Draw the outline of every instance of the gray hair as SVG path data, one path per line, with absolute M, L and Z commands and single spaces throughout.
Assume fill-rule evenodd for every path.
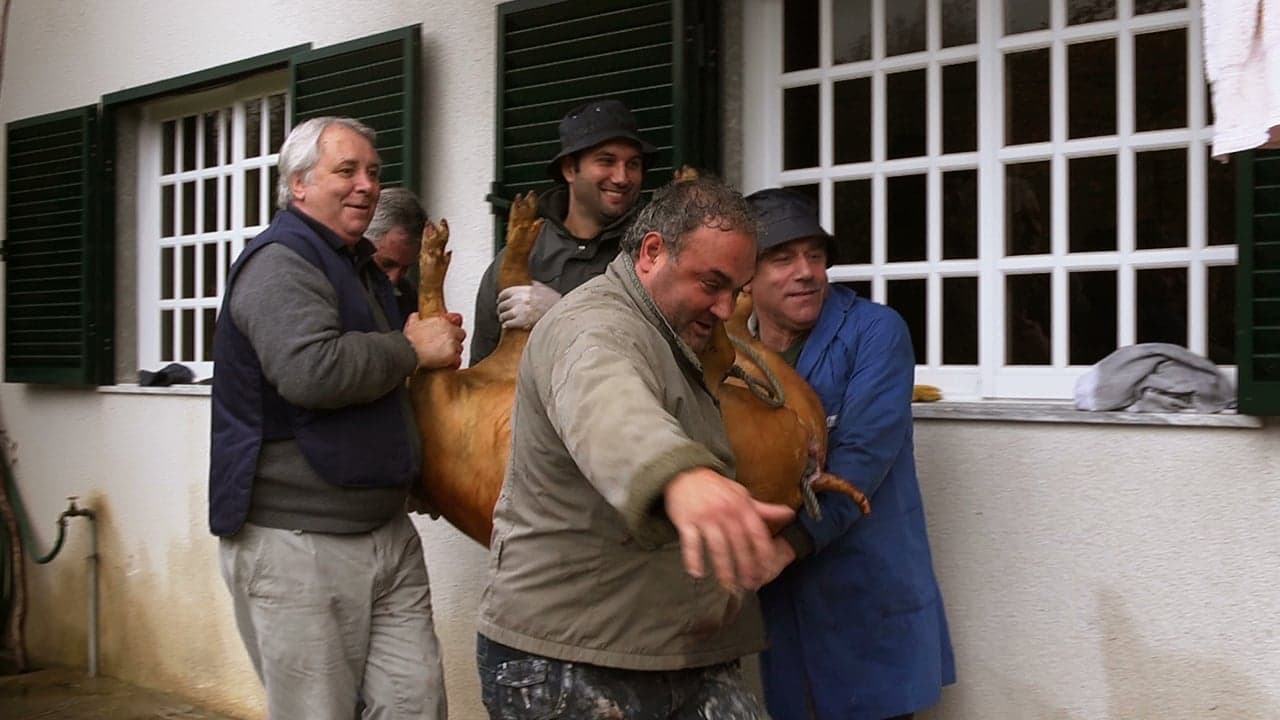
M 638 257 L 641 241 L 650 232 L 656 232 L 662 236 L 665 245 L 673 257 L 678 257 L 688 234 L 701 226 L 727 231 L 735 230 L 750 234 L 755 242 L 761 235 L 759 220 L 739 192 L 719 179 L 707 175 L 693 179 L 676 181 L 656 191 L 651 201 L 641 210 L 621 241 L 621 248 L 634 258 Z
M 343 125 L 362 135 L 376 148 L 376 132 L 356 119 L 336 116 L 324 116 L 307 120 L 293 128 L 281 146 L 278 158 L 278 176 L 276 186 L 277 206 L 282 209 L 286 208 L 292 198 L 290 184 L 293 177 L 301 172 L 306 180 L 319 160 L 319 140 L 324 131 L 332 125 Z
M 418 197 L 409 190 L 399 187 L 392 187 L 381 190 L 373 216 L 364 235 L 376 245 L 380 243 L 384 235 L 394 227 L 403 227 L 408 235 L 408 242 L 412 245 L 419 244 L 423 230 L 428 218 Z

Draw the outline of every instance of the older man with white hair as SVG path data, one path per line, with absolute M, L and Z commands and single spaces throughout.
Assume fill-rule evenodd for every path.
M 292 131 L 279 151 L 278 211 L 269 227 L 248 244 L 230 271 L 215 334 L 209 498 L 211 531 L 219 536 L 222 573 L 231 594 L 240 633 L 266 691 L 269 717 L 350 720 L 361 702 L 368 718 L 445 718 L 446 707 L 439 649 L 432 621 L 429 585 L 420 538 L 404 510 L 409 488 L 420 476 L 420 448 L 404 380 L 417 369 L 458 365 L 464 336 L 456 316 L 401 321 L 389 280 L 373 261 L 373 245 L 363 237 L 380 196 L 379 163 L 372 130 L 350 118 L 326 117 L 305 121 Z

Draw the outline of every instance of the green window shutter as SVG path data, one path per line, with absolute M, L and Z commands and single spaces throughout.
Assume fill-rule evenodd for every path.
M 293 125 L 314 117 L 333 115 L 355 117 L 376 131 L 384 186 L 398 185 L 419 192 L 418 143 L 420 122 L 419 83 L 421 56 L 421 25 L 414 25 L 295 55 L 290 65 Z
M 520 0 L 498 6 L 497 135 L 495 182 L 490 199 L 497 213 L 505 216 L 506 202 L 516 194 L 549 185 L 544 166 L 559 151 L 558 122 L 565 112 L 585 100 L 602 97 L 619 98 L 635 112 L 643 136 L 660 149 L 653 163 L 646 169 L 644 187 L 650 190 L 670 181 L 673 169 L 684 164 L 719 172 L 718 23 L 719 3 L 708 0 L 602 0 L 595 2 Z
M 112 382 L 112 316 L 113 258 L 108 235 L 99 228 L 102 169 L 96 105 L 8 123 L 6 163 L 7 177 L 5 263 L 5 379 L 9 382 L 64 384 L 104 384 Z
M 1237 240 L 1238 246 L 1237 315 L 1238 401 L 1240 412 L 1257 415 L 1280 415 L 1280 151 L 1259 151 L 1237 153 L 1233 159 L 1237 164 Z

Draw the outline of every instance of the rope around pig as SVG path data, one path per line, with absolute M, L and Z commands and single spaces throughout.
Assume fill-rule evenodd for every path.
M 769 366 L 765 363 L 761 354 L 748 343 L 733 336 L 728 336 L 737 351 L 741 352 L 745 355 L 761 369 L 765 376 L 763 381 L 747 374 L 737 363 L 730 368 L 729 375 L 742 380 L 753 394 L 772 408 L 781 407 L 785 402 L 785 394 L 780 382 Z

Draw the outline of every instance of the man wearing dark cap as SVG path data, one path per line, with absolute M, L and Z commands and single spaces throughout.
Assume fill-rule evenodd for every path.
M 869 497 L 873 513 L 864 517 L 847 497 L 831 493 L 820 495 L 821 520 L 800 513 L 797 520 L 804 532 L 785 534 L 796 557 L 777 579 L 759 591 L 769 644 L 760 661 L 768 710 L 775 720 L 876 720 L 904 718 L 939 701 L 941 687 L 955 681 L 954 662 L 942 600 L 933 571 L 913 453 L 911 400 L 915 360 L 907 325 L 895 311 L 828 282 L 826 268 L 831 237 L 820 226 L 814 202 L 791 190 L 767 189 L 746 197 L 762 224 L 755 275 L 750 285 L 755 311 L 750 327 L 766 346 L 779 353 L 816 389 L 828 417 L 829 437 L 825 469 L 857 485 Z
M 658 149 L 640 137 L 635 117 L 622 102 L 610 98 L 589 101 L 570 110 L 559 123 L 560 151 L 547 165 L 547 173 L 558 185 L 538 198 L 538 215 L 545 220 L 528 261 L 533 284 L 497 291 L 497 271 L 502 261 L 501 251 L 487 270 L 478 289 L 470 361 L 473 365 L 496 349 L 502 327 L 530 328 L 562 295 L 603 272 L 619 251 L 619 241 L 633 218 L 641 188 L 645 158 Z

